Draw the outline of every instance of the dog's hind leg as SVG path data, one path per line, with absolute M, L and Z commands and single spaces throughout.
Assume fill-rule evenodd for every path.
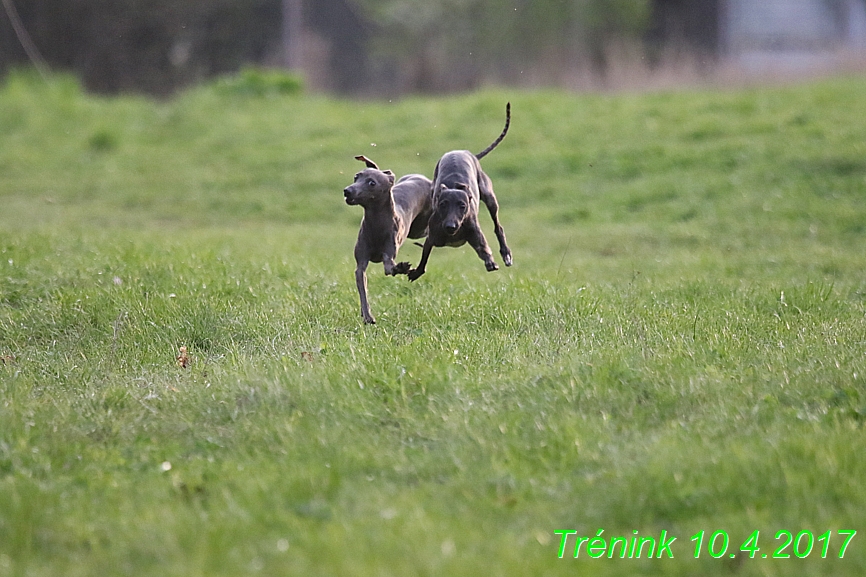
M 480 200 L 486 205 L 493 221 L 494 225 L 494 230 L 499 243 L 500 253 L 506 266 L 511 266 L 513 263 L 512 255 L 507 243 L 504 231 L 498 218 L 498 202 L 493 190 L 492 182 L 488 175 L 481 170 L 478 181 Z

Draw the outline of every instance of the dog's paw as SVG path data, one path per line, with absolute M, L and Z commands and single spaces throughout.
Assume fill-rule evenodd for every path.
M 395 265 L 391 273 L 395 276 L 399 274 L 408 274 L 411 268 L 411 264 L 408 262 L 400 262 Z
M 513 261 L 512 254 L 509 252 L 502 254 L 503 260 L 504 260 L 504 264 L 509 267 L 513 265 Z
M 485 262 L 486 270 L 489 272 L 495 271 L 499 269 L 498 265 L 494 261 L 490 260 L 492 261 Z
M 424 274 L 423 270 L 416 269 L 412 269 L 407 272 L 407 274 L 409 281 L 414 281 Z

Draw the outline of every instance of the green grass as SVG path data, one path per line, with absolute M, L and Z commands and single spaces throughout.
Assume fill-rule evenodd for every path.
M 87 96 L 67 77 L 46 84 L 19 72 L 0 88 L 0 410 L 0 575 L 675 575 L 862 575 L 866 569 L 866 435 L 866 98 L 866 79 L 846 78 L 793 87 L 630 95 L 599 95 L 491 90 L 462 97 L 361 101 L 205 86 L 168 101 Z M 360 322 L 351 255 L 361 213 L 341 200 L 362 152 L 396 173 L 430 172 L 441 152 L 456 148 L 482 149 L 500 132 L 506 99 L 513 103 L 513 124 L 506 141 L 482 163 L 494 180 L 516 265 L 489 275 L 469 248 L 434 250 L 426 276 L 412 284 L 370 268 L 370 292 L 378 326 Z M 558 559 L 559 529 L 594 537 L 600 528 L 604 537 L 675 535 L 674 559 Z M 819 542 L 807 559 L 771 559 L 779 531 L 833 532 L 826 560 Z M 723 558 L 694 557 L 693 534 L 726 530 L 731 543 Z M 760 553 L 729 558 L 758 529 Z M 180 345 L 188 348 L 193 364 L 184 370 L 174 361 Z M 858 530 L 842 560 L 837 557 L 846 529 Z M 401 256 L 416 263 L 421 250 L 409 244 Z

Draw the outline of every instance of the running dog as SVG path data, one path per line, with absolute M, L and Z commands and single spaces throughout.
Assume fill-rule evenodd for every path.
M 493 150 L 506 136 L 510 123 L 510 102 L 506 106 L 506 120 L 504 129 L 497 139 L 480 153 L 474 154 L 466 150 L 451 151 L 442 156 L 435 168 L 433 180 L 433 212 L 429 220 L 428 235 L 423 246 L 422 256 L 417 268 L 407 271 L 410 282 L 416 280 L 425 273 L 426 265 L 432 248 L 445 246 L 458 247 L 468 242 L 484 262 L 487 271 L 496 271 L 498 267 L 478 222 L 479 200 L 485 204 L 493 220 L 501 255 L 506 266 L 513 265 L 512 254 L 507 244 L 504 232 L 498 218 L 498 203 L 489 177 L 481 168 L 479 160 Z
M 407 262 L 395 262 L 398 250 L 407 238 L 418 239 L 426 236 L 432 209 L 432 181 L 423 175 L 415 174 L 405 175 L 395 182 L 395 174 L 389 170 L 380 170 L 374 162 L 364 156 L 355 156 L 357 160 L 365 162 L 366 168 L 355 175 L 353 183 L 344 189 L 345 202 L 350 205 L 361 205 L 365 210 L 354 251 L 356 262 L 355 278 L 360 298 L 361 314 L 366 324 L 375 324 L 375 319 L 370 310 L 367 297 L 367 286 L 366 269 L 370 262 L 383 262 L 385 275 L 407 274 L 412 266 Z

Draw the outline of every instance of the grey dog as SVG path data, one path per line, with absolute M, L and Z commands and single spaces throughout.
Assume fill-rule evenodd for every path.
M 485 203 L 492 218 L 502 257 L 506 266 L 511 266 L 513 262 L 511 252 L 507 245 L 504 231 L 498 219 L 498 203 L 489 177 L 481 168 L 479 160 L 495 148 L 505 137 L 510 125 L 510 102 L 506 106 L 506 120 L 504 129 L 497 139 L 480 153 L 474 154 L 466 150 L 451 151 L 442 156 L 435 168 L 433 188 L 433 213 L 430 217 L 428 235 L 423 246 L 422 256 L 417 267 L 408 272 L 409 281 L 414 281 L 424 274 L 429 256 L 432 248 L 445 246 L 458 247 L 468 242 L 484 262 L 488 272 L 499 269 L 478 222 L 479 200 Z
M 361 205 L 365 210 L 354 251 L 356 262 L 355 278 L 360 298 L 361 313 L 365 323 L 374 324 L 375 320 L 370 310 L 367 297 L 367 286 L 366 269 L 370 262 L 383 262 L 385 275 L 407 274 L 411 266 L 408 262 L 395 262 L 398 250 L 407 237 L 415 239 L 426 236 L 432 208 L 432 181 L 421 174 L 405 175 L 395 182 L 395 174 L 389 170 L 380 170 L 376 164 L 364 156 L 355 156 L 357 160 L 365 162 L 366 168 L 355 175 L 353 183 L 344 189 L 345 202 L 350 205 Z

